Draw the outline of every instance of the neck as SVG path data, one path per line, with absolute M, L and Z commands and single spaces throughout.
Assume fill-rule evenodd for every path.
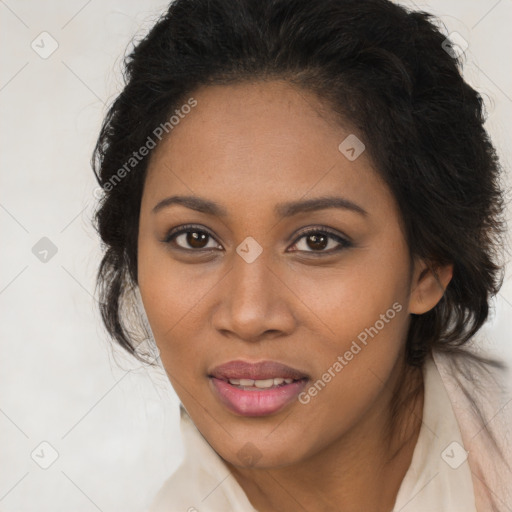
M 400 485 L 409 467 L 421 427 L 423 404 L 423 381 L 421 368 L 413 368 L 403 365 L 394 381 L 385 384 L 382 393 L 368 412 L 352 429 L 323 450 L 306 460 L 284 467 L 265 469 L 253 469 L 239 468 L 226 463 L 252 504 L 259 512 L 324 511 L 342 510 L 348 512 L 367 510 L 378 512 L 389 512 L 393 508 Z

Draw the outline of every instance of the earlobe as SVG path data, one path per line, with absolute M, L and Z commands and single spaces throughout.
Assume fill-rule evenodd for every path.
M 433 309 L 442 298 L 447 287 L 453 276 L 453 264 L 449 264 L 440 266 L 432 266 L 422 261 L 417 263 L 411 284 L 411 291 L 409 303 L 409 313 L 421 315 Z

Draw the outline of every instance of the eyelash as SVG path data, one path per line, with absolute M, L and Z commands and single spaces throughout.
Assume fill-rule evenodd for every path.
M 328 251 L 323 250 L 317 251 L 312 250 L 308 251 L 297 251 L 300 252 L 304 252 L 316 255 L 332 254 L 353 246 L 352 242 L 331 231 L 330 229 L 322 227 L 310 227 L 301 232 L 295 239 L 292 246 L 295 246 L 302 239 L 312 234 L 317 234 L 326 235 L 340 244 L 338 248 L 328 250 Z M 172 229 L 165 237 L 163 242 L 170 245 L 179 235 L 190 232 L 206 233 L 211 238 L 216 241 L 215 237 L 207 230 L 197 225 L 186 225 Z M 184 251 L 197 253 L 211 251 L 213 248 L 199 249 L 188 249 L 178 246 L 176 247 Z

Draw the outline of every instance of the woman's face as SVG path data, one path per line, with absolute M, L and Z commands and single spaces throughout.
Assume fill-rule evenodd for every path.
M 377 416 L 385 388 L 395 381 L 403 352 L 410 313 L 430 309 L 437 300 L 418 284 L 419 269 L 411 266 L 394 199 L 349 128 L 345 129 L 325 115 L 316 96 L 280 81 L 205 87 L 193 95 L 197 103 L 155 150 L 150 162 L 142 200 L 138 246 L 138 279 L 143 302 L 170 381 L 200 432 L 224 459 L 237 466 L 269 467 L 299 462 L 329 447 L 372 415 Z M 186 226 L 181 234 L 169 234 Z

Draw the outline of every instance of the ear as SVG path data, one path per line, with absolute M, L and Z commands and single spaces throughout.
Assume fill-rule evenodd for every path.
M 429 311 L 436 306 L 443 296 L 446 289 L 453 276 L 453 264 L 434 266 L 422 260 L 416 260 L 411 283 L 411 290 L 409 302 L 409 313 L 420 315 Z

